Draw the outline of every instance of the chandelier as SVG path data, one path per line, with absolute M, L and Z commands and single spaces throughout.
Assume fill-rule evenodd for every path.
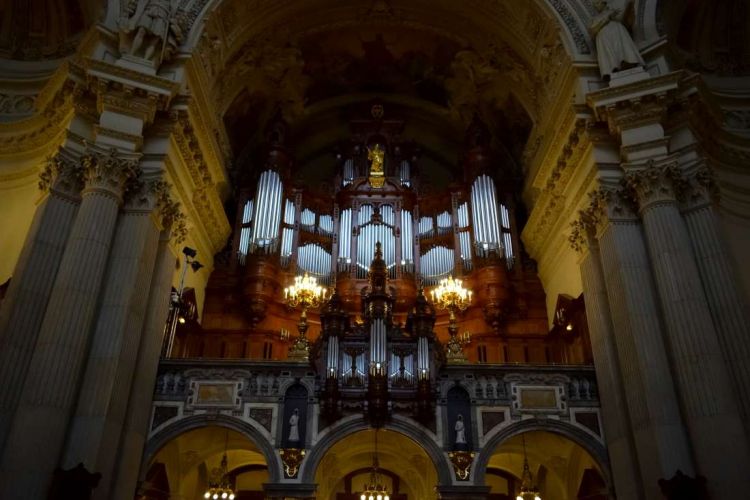
M 315 308 L 320 306 L 325 299 L 327 293 L 326 289 L 317 283 L 317 278 L 309 276 L 307 272 L 302 276 L 296 276 L 294 280 L 294 284 L 284 289 L 284 300 L 290 307 L 295 308 L 299 306 L 302 308 L 302 313 L 301 318 L 306 318 L 306 312 L 309 307 Z
M 204 493 L 203 498 L 209 500 L 234 500 L 235 494 L 231 487 L 231 483 L 228 472 L 228 464 L 226 451 L 228 439 L 228 430 L 225 439 L 225 450 L 221 462 L 220 468 L 212 470 L 212 475 L 219 478 L 218 482 L 214 482 Z
M 368 483 L 363 486 L 363 491 L 360 496 L 360 500 L 390 500 L 389 494 L 383 482 L 379 469 L 379 464 L 377 450 L 377 429 L 375 429 L 375 451 L 373 455 L 373 464 Z
M 289 350 L 289 358 L 304 361 L 308 360 L 310 347 L 309 342 L 306 337 L 307 326 L 307 309 L 311 307 L 316 308 L 320 306 L 326 298 L 327 293 L 326 289 L 317 283 L 317 278 L 309 276 L 307 272 L 302 276 L 296 276 L 294 280 L 294 284 L 284 289 L 284 300 L 287 305 L 293 308 L 301 307 L 302 311 L 299 321 L 297 325 L 299 334 L 293 345 Z
M 463 286 L 463 281 L 450 276 L 441 280 L 436 288 L 431 291 L 433 301 L 440 309 L 448 309 L 450 313 L 450 320 L 455 323 L 455 312 L 459 310 L 463 311 L 470 305 L 472 298 L 472 291 Z
M 516 498 L 516 500 L 542 500 L 537 486 L 533 483 L 533 479 L 527 459 L 525 443 L 525 438 L 522 434 L 524 457 L 524 463 L 522 477 L 522 481 L 519 495 Z
M 431 291 L 432 299 L 433 303 L 440 309 L 447 309 L 449 312 L 449 329 L 450 338 L 446 347 L 446 356 L 449 363 L 466 363 L 466 358 L 463 352 L 463 346 L 469 342 L 470 338 L 468 334 L 459 339 L 457 335 L 458 329 L 456 322 L 456 312 L 465 310 L 470 305 L 472 298 L 472 291 L 463 286 L 463 281 L 450 276 L 447 278 L 440 280 L 439 285 Z

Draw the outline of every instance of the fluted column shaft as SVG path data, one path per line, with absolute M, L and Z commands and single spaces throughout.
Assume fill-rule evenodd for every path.
M 615 335 L 617 353 L 627 402 L 644 490 L 645 499 L 661 499 L 658 480 L 673 477 L 678 469 L 692 476 L 693 467 L 685 429 L 683 425 L 665 348 L 656 297 L 641 227 L 634 219 L 606 223 L 599 234 L 602 265 Z
M 622 499 L 643 498 L 642 485 L 628 411 L 617 357 L 615 337 L 599 253 L 599 248 L 595 241 L 591 241 L 580 262 L 580 267 L 586 304 L 586 315 L 589 328 L 599 390 L 602 416 L 616 494 Z
M 37 207 L 33 220 L 0 312 L 0 378 L 3 382 L 0 386 L 0 453 L 4 447 L 20 397 L 44 314 L 63 253 L 78 207 L 80 186 L 68 182 L 73 173 L 81 165 L 74 165 L 71 160 L 56 159 L 49 166 L 48 171 L 58 177 Z M 39 186 L 45 187 L 44 179 Z
M 133 380 L 129 393 L 126 416 L 118 450 L 118 460 L 115 466 L 114 480 L 111 484 L 111 491 L 95 490 L 96 498 L 110 498 L 116 500 L 133 500 L 139 473 L 143 450 L 148 432 L 154 388 L 169 306 L 171 282 L 175 267 L 175 258 L 169 247 L 169 231 L 164 231 L 160 242 L 152 281 L 150 287 L 146 317 L 140 342 Z
M 119 217 L 99 311 L 85 372 L 63 459 L 63 468 L 70 468 L 82 462 L 89 471 L 99 472 L 103 475 L 96 492 L 106 489 L 112 479 L 112 471 L 129 394 L 148 297 L 143 291 L 149 289 L 158 245 L 159 231 L 151 217 L 150 211 L 126 211 Z
M 746 428 L 746 434 L 750 432 L 750 331 L 746 306 L 738 290 L 732 267 L 723 242 L 723 238 L 718 228 L 718 221 L 713 207 L 707 202 L 683 212 L 701 278 L 717 333 L 720 347 L 730 375 L 734 382 L 735 390 L 741 416 Z
M 101 155 L 85 160 L 88 178 L 79 209 L 55 279 L 27 376 L 0 465 L 0 499 L 40 499 L 45 497 L 64 442 L 70 411 L 77 393 L 100 288 L 105 269 L 125 182 L 130 178 L 135 168 L 133 164 L 124 165 L 113 150 L 108 156 Z
M 631 183 L 638 194 L 643 222 L 663 313 L 673 370 L 699 473 L 707 477 L 711 494 L 717 498 L 728 497 L 739 491 L 747 491 L 750 487 L 750 454 L 729 378 L 723 358 L 687 230 L 671 190 L 671 179 L 674 174 L 669 167 L 653 166 L 630 174 Z

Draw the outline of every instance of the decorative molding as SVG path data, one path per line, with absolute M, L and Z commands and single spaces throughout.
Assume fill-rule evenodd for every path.
M 137 189 L 133 183 L 137 183 L 140 175 L 140 168 L 138 163 L 140 154 L 127 153 L 114 148 L 106 150 L 92 145 L 82 158 L 85 183 L 83 193 L 92 192 L 98 192 L 114 196 L 121 200 L 124 194 L 133 189 Z
M 284 467 L 284 473 L 286 478 L 296 478 L 301 464 L 306 454 L 305 449 L 290 448 L 286 449 L 279 449 L 279 453 Z
M 671 157 L 659 161 L 649 159 L 644 165 L 634 166 L 624 166 L 626 172 L 625 179 L 625 185 L 631 192 L 635 194 L 634 198 L 638 201 L 641 212 L 656 205 L 667 203 L 676 203 L 677 197 L 675 185 L 680 181 L 680 173 L 677 160 Z
M 59 148 L 55 156 L 47 158 L 44 166 L 39 175 L 39 189 L 44 192 L 49 191 L 53 191 L 64 196 L 71 197 L 78 197 L 84 184 L 84 171 L 81 159 L 65 148 Z
M 448 452 L 448 456 L 454 469 L 455 479 L 459 481 L 468 481 L 471 471 L 471 467 L 474 460 L 475 454 L 474 452 L 464 451 L 453 451 Z
M 575 16 L 571 13 L 566 4 L 566 3 L 561 0 L 548 0 L 565 24 L 575 44 L 577 50 L 582 54 L 590 54 L 591 50 L 589 44 L 589 40 L 584 31 L 582 31 L 579 23 Z

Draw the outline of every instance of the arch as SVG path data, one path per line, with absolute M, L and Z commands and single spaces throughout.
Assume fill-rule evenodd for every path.
M 568 438 L 589 453 L 601 470 L 608 487 L 612 488 L 611 476 L 608 456 L 606 448 L 593 437 L 575 426 L 555 420 L 528 419 L 510 425 L 493 436 L 484 446 L 477 457 L 472 475 L 472 479 L 476 485 L 478 480 L 483 483 L 489 461 L 497 448 L 504 442 L 511 437 L 532 431 L 545 431 Z
M 258 430 L 249 423 L 230 416 L 213 414 L 202 414 L 187 417 L 167 426 L 149 439 L 144 450 L 142 465 L 142 469 L 154 458 L 160 449 L 173 439 L 189 431 L 211 426 L 226 428 L 240 433 L 258 447 L 258 451 L 264 456 L 268 469 L 270 482 L 279 482 L 283 477 L 279 460 L 276 455 L 274 448 Z
M 322 459 L 334 444 L 352 434 L 357 432 L 372 429 L 363 416 L 351 419 L 345 419 L 328 428 L 323 436 L 313 447 L 302 464 L 300 475 L 302 483 L 314 483 L 317 469 Z M 436 442 L 425 430 L 415 423 L 403 418 L 393 418 L 383 429 L 397 432 L 411 439 L 426 452 L 430 458 L 437 473 L 439 483 L 447 485 L 452 484 L 453 476 L 452 470 L 443 451 Z
M 658 15 L 659 3 L 665 0 L 637 0 L 635 7 L 636 20 L 634 21 L 633 32 L 634 37 L 637 42 L 648 42 L 656 40 L 660 37 L 659 22 Z
M 571 57 L 590 56 L 591 52 L 591 42 L 586 24 L 587 19 L 581 19 L 581 13 L 586 11 L 586 7 L 576 0 L 537 0 L 532 2 L 538 10 L 555 20 L 560 29 L 561 39 L 566 51 Z M 199 43 L 210 15 L 232 0 L 195 0 L 190 7 L 190 17 L 193 21 L 189 26 L 182 48 L 183 51 L 192 52 Z M 117 4 L 116 8 L 109 7 L 106 17 L 108 27 L 116 29 L 117 16 L 119 16 L 119 2 L 114 2 Z M 655 13 L 657 0 L 642 0 L 642 3 L 655 4 L 644 6 L 644 13 L 650 8 Z

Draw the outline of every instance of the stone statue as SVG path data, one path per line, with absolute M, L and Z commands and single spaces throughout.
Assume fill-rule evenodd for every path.
M 462 414 L 459 414 L 454 428 L 456 433 L 455 444 L 466 444 L 465 431 L 465 426 L 463 422 L 463 418 Z
M 121 52 L 153 62 L 157 67 L 166 57 L 168 52 L 173 52 L 182 40 L 184 33 L 184 20 L 174 12 L 171 0 L 139 0 L 136 6 L 131 5 L 125 14 L 131 16 L 121 20 Z
M 590 28 L 592 35 L 596 41 L 597 56 L 601 75 L 607 80 L 614 73 L 637 66 L 646 66 L 628 31 L 622 23 L 622 12 L 617 9 L 609 8 L 605 0 L 594 0 L 594 4 L 599 13 L 593 18 Z
M 290 427 L 288 441 L 291 442 L 298 442 L 300 438 L 299 437 L 299 427 L 298 429 L 299 421 L 299 409 L 295 408 L 291 417 L 290 416 L 289 425 Z

